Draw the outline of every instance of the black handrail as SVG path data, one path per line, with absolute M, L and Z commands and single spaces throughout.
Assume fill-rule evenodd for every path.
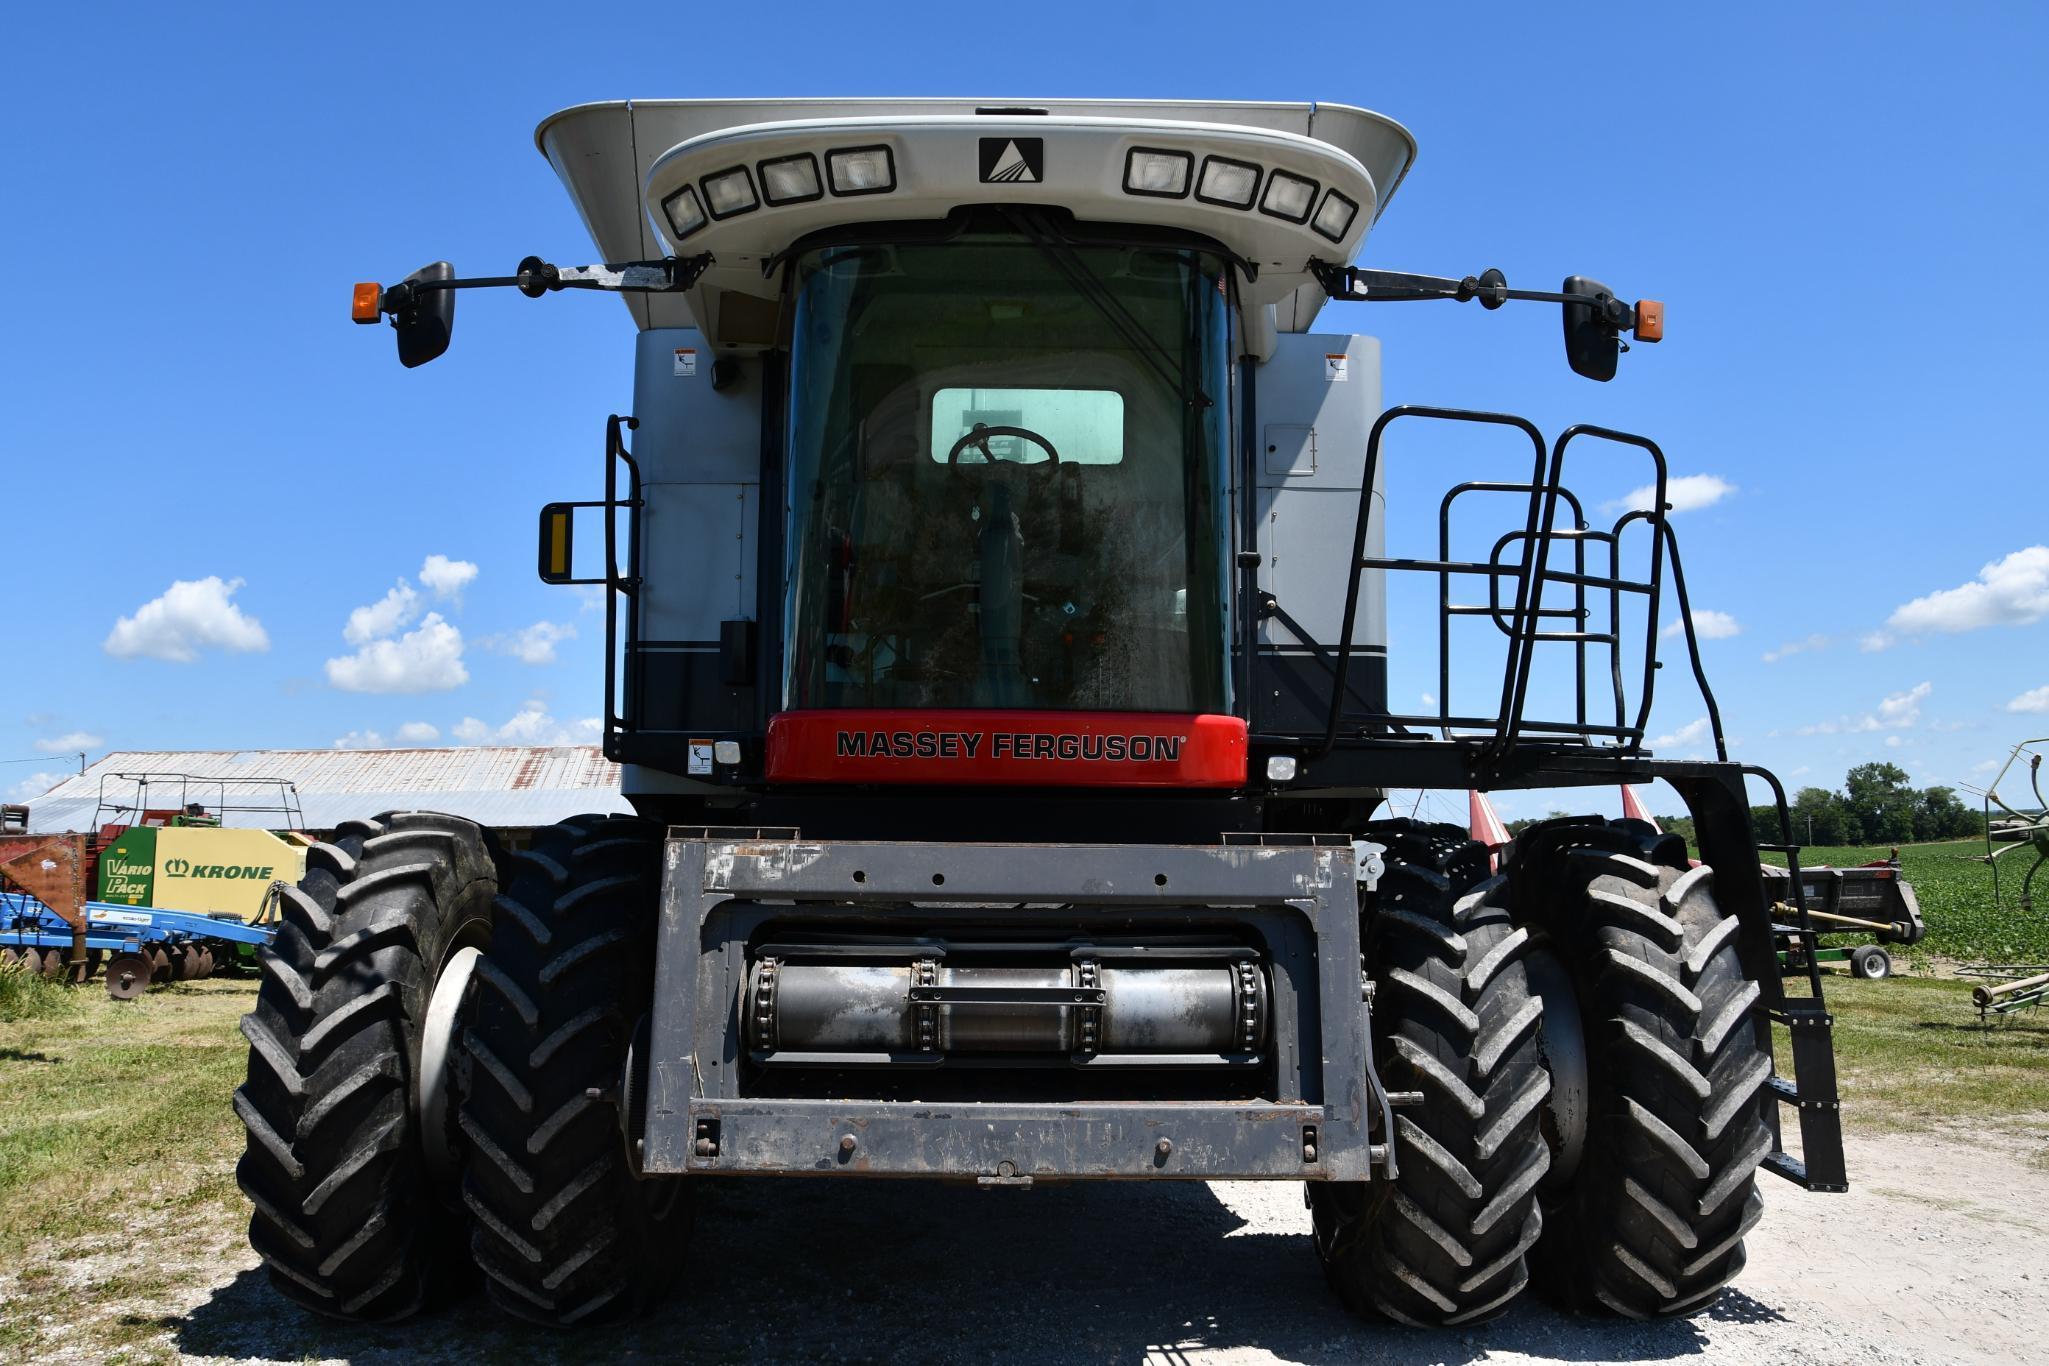
M 1541 432 L 1525 418 L 1504 414 L 1409 405 L 1389 409 L 1378 418 L 1370 431 L 1350 564 L 1347 597 L 1336 661 L 1335 682 L 1319 757 L 1334 748 L 1343 713 L 1362 573 L 1369 568 L 1405 568 L 1435 570 L 1440 575 L 1440 599 L 1448 595 L 1449 574 L 1466 566 L 1442 561 L 1434 563 L 1368 558 L 1365 553 L 1378 479 L 1382 437 L 1389 426 L 1400 418 L 1411 417 L 1506 426 L 1522 431 L 1533 442 L 1534 454 L 1526 528 L 1533 547 L 1539 527 L 1537 487 L 1544 476 L 1545 445 Z M 1515 619 L 1519 626 L 1527 627 L 1524 615 L 1530 593 L 1530 553 L 1527 547 L 1518 586 Z M 1504 678 L 1500 724 L 1505 724 L 1515 682 L 1512 668 Z
M 1475 769 L 1500 764 L 1524 738 L 1543 741 L 1611 739 L 1624 756 L 1642 753 L 1655 691 L 1658 631 L 1668 554 L 1679 615 L 1695 680 L 1707 707 L 1719 760 L 1727 763 L 1727 747 L 1718 705 L 1706 678 L 1675 534 L 1668 519 L 1669 467 L 1661 447 L 1649 438 L 1592 424 L 1571 426 L 1548 446 L 1533 424 L 1511 415 L 1407 405 L 1383 412 L 1369 435 L 1340 640 L 1334 653 L 1314 649 L 1334 681 L 1319 756 L 1332 750 L 1347 719 L 1394 728 L 1424 727 L 1467 746 Z M 1531 477 L 1526 481 L 1469 481 L 1453 486 L 1440 501 L 1437 559 L 1401 558 L 1366 553 L 1379 528 L 1374 521 L 1385 432 L 1401 417 L 1510 426 L 1530 437 L 1534 451 Z M 1347 710 L 1347 686 L 1363 577 L 1367 570 L 1425 572 L 1438 578 L 1439 636 L 1437 715 Z M 1606 531 L 1589 526 L 1581 500 L 1562 482 L 1566 456 L 1573 443 L 1585 438 L 1630 447 L 1649 457 L 1653 471 L 1650 508 L 1628 511 Z M 1451 709 L 1450 620 L 1456 616 L 1486 616 L 1508 639 L 1499 711 L 1492 717 L 1457 715 Z M 1485 562 L 1452 558 L 1451 507 L 1462 495 L 1479 492 L 1526 495 L 1524 525 L 1497 538 Z M 1574 720 L 1552 721 L 1525 716 L 1538 644 L 1571 644 L 1574 648 Z M 1646 603 L 1641 687 L 1632 725 L 1622 665 L 1624 594 L 1641 595 Z M 1606 648 L 1614 725 L 1594 725 L 1587 719 L 1588 646 Z M 1649 572 L 1644 579 L 1624 578 L 1621 556 L 1622 533 L 1637 520 L 1652 527 Z M 1453 603 L 1450 593 L 1453 575 L 1476 575 L 1489 582 L 1485 603 Z M 1609 600 L 1606 630 L 1593 629 L 1589 592 L 1604 592 Z M 1550 584 L 1571 585 L 1571 606 L 1546 607 L 1543 592 Z M 1573 544 L 1571 568 L 1552 568 L 1551 543 L 1561 538 Z M 1607 573 L 1594 572 L 1588 566 L 1588 544 L 1607 545 Z M 1302 632 L 1274 603 L 1264 603 L 1262 614 L 1279 617 L 1300 637 Z M 1501 580 L 1517 583 L 1513 606 L 1502 603 Z M 1572 516 L 1570 527 L 1557 526 L 1561 501 Z M 1570 621 L 1572 629 L 1542 629 L 1555 618 Z
M 624 441 L 623 432 L 638 429 L 634 416 L 608 415 L 606 433 L 604 520 L 606 617 L 605 637 L 603 753 L 616 763 L 620 758 L 618 742 L 623 729 L 633 723 L 619 697 L 617 666 L 618 650 L 617 593 L 627 596 L 627 651 L 632 654 L 639 642 L 640 514 L 643 507 L 639 466 Z M 617 554 L 617 511 L 628 509 L 628 573 L 621 574 Z M 618 498 L 618 467 L 623 460 L 629 476 L 629 497 L 623 501 Z

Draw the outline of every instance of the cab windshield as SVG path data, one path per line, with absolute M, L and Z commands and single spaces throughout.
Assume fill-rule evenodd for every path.
M 1229 329 L 1219 258 L 1189 247 L 1070 245 L 1036 236 L 988 234 L 943 242 L 823 247 L 797 259 L 788 420 L 785 692 L 788 707 L 1037 708 L 1195 712 L 1227 710 L 1226 468 Z

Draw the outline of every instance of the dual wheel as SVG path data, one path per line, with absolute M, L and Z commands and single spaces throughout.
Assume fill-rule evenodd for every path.
M 1711 869 L 1688 867 L 1683 842 L 1638 823 L 1564 820 L 1525 831 L 1503 873 L 1490 874 L 1486 852 L 1456 827 L 1392 821 L 1367 831 L 1388 852 L 1365 942 L 1369 972 L 1376 985 L 1374 1049 L 1383 1084 L 1403 1102 L 1395 1112 L 1396 1177 L 1370 1184 L 1311 1186 L 1316 1240 L 1329 1280 L 1351 1307 L 1409 1323 L 1450 1326 L 1499 1314 L 1529 1283 L 1564 1308 L 1645 1317 L 1693 1313 L 1709 1304 L 1744 1265 L 1742 1238 L 1761 1213 L 1754 1172 L 1771 1147 L 1763 1094 L 1771 1067 L 1758 986 L 1736 960 L 1736 919 L 1714 900 Z
M 642 1179 L 619 1114 L 633 1088 L 629 1062 L 640 1017 L 651 997 L 659 828 L 609 815 L 574 819 L 545 831 L 530 851 L 499 857 L 474 823 L 430 813 L 396 813 L 342 827 L 333 842 L 309 848 L 306 879 L 283 893 L 277 939 L 262 956 L 258 1006 L 242 1023 L 250 1045 L 248 1078 L 234 1099 L 249 1136 L 236 1176 L 253 1207 L 250 1238 L 280 1292 L 315 1311 L 349 1319 L 392 1321 L 468 1289 L 478 1277 L 499 1307 L 529 1320 L 567 1324 L 627 1315 L 664 1288 L 676 1270 L 688 1213 L 680 1182 Z

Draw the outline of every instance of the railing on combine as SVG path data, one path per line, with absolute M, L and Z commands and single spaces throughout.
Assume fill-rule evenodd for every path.
M 1590 770 L 1629 782 L 1703 767 L 1695 761 L 1656 763 L 1644 748 L 1656 683 L 1662 597 L 1669 578 L 1694 680 L 1704 702 L 1717 761 L 1730 762 L 1718 705 L 1706 678 L 1677 539 L 1667 517 L 1668 469 L 1663 451 L 1646 437 L 1586 424 L 1570 427 L 1551 444 L 1523 417 L 1430 407 L 1397 407 L 1380 416 L 1369 436 L 1340 641 L 1333 650 L 1313 650 L 1333 681 L 1319 752 L 1457 749 L 1462 783 L 1481 787 L 1551 774 L 1584 783 Z M 1794 938 L 1806 947 L 1806 993 L 1788 992 L 1775 971 L 1760 983 L 1762 1009 L 1785 1031 L 1792 1074 L 1770 1077 L 1770 1094 L 1798 1112 L 1800 1154 L 1786 1151 L 1777 1102 L 1771 1106 L 1772 1149 L 1763 1166 L 1811 1190 L 1843 1190 L 1846 1182 L 1829 1015 L 1813 950 L 1815 939 L 1783 787 L 1769 771 L 1744 764 L 1736 773 L 1762 779 L 1772 790 L 1781 839 L 1756 847 L 1787 859 L 1791 904 L 1762 913 L 1774 935 Z M 1476 424 L 1519 431 L 1531 443 L 1532 459 L 1527 480 L 1460 482 L 1439 501 L 1435 557 L 1413 558 L 1371 552 L 1386 536 L 1376 512 L 1386 433 L 1405 420 Z M 1437 684 L 1435 712 L 1358 709 L 1349 687 L 1364 576 L 1373 572 L 1436 575 Z M 1564 481 L 1567 454 L 1584 441 L 1640 451 L 1650 468 L 1650 507 L 1627 510 L 1606 530 L 1589 525 L 1584 502 Z M 1506 639 L 1503 667 L 1492 713 L 1455 708 L 1454 621 L 1481 618 Z M 1521 525 L 1495 537 L 1485 560 L 1454 557 L 1454 514 L 1464 501 L 1481 494 L 1521 496 Z M 1572 649 L 1570 715 L 1527 716 L 1540 646 Z M 1649 534 L 1647 573 L 1624 575 L 1624 537 L 1640 522 Z M 1624 603 L 1642 603 L 1643 638 L 1639 657 L 1624 638 Z M 1266 610 L 1297 636 L 1304 634 L 1276 603 Z M 1462 588 L 1477 578 L 1485 587 L 1466 601 Z M 1536 764 L 1510 764 L 1533 753 L 1541 754 Z
M 1440 738 L 1477 750 L 1480 765 L 1503 757 L 1520 743 L 1601 745 L 1629 755 L 1641 753 L 1655 688 L 1659 612 L 1668 565 L 1694 676 L 1707 707 L 1718 758 L 1728 758 L 1717 705 L 1705 677 L 1676 538 L 1666 517 L 1667 469 L 1664 453 L 1650 438 L 1587 424 L 1570 427 L 1548 449 L 1542 433 L 1524 418 L 1503 414 L 1407 405 L 1385 411 L 1370 430 L 1340 642 L 1322 657 L 1334 678 L 1322 745 L 1325 753 L 1345 739 L 1369 736 L 1395 741 Z M 1439 503 L 1437 556 L 1427 559 L 1370 555 L 1385 434 L 1403 419 L 1504 426 L 1526 435 L 1534 453 L 1527 481 L 1467 481 L 1451 487 Z M 1437 575 L 1438 685 L 1435 713 L 1347 710 L 1363 576 L 1370 570 Z M 1582 501 L 1562 480 L 1568 449 L 1586 439 L 1635 448 L 1650 458 L 1654 507 L 1627 512 L 1605 531 L 1588 525 Z M 1452 623 L 1461 616 L 1487 618 L 1508 641 L 1496 709 L 1491 715 L 1453 710 Z M 1523 525 L 1496 538 L 1487 560 L 1453 558 L 1453 511 L 1470 494 L 1523 494 Z M 1525 716 L 1539 644 L 1570 644 L 1574 654 L 1574 709 L 1570 719 Z M 1624 672 L 1623 603 L 1632 596 L 1645 602 L 1645 624 L 1639 695 L 1632 715 Z M 1623 577 L 1623 533 L 1640 520 L 1650 529 L 1649 573 L 1641 580 Z M 1590 651 L 1604 651 L 1610 719 L 1595 720 L 1590 709 Z M 1484 579 L 1486 601 L 1454 601 L 1454 583 Z M 1607 630 L 1594 630 L 1590 594 L 1606 597 Z M 1570 606 L 1546 604 L 1546 586 L 1570 589 Z M 1570 568 L 1554 564 L 1557 541 L 1571 547 Z M 1606 573 L 1590 572 L 1589 559 L 1604 550 Z M 1571 512 L 1572 526 L 1556 525 L 1560 504 Z M 1504 583 L 1513 587 L 1513 603 L 1505 602 Z

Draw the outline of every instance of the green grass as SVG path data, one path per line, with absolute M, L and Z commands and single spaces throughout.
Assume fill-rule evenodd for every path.
M 0 1022 L 0 1311 L 0 1359 L 51 1348 L 49 1315 L 89 1333 L 94 1357 L 162 1356 L 160 1328 L 128 1311 L 172 1290 L 194 1265 L 211 1265 L 238 1240 L 244 1207 L 231 1175 L 244 1138 L 229 1100 L 245 1069 L 246 1047 L 236 1024 L 253 1000 L 254 982 L 225 979 L 166 987 L 127 1004 L 109 1000 L 98 983 L 76 988 L 53 984 L 36 1015 Z M 70 1336 L 64 1349 L 79 1353 L 85 1344 Z
M 17 965 L 0 964 L 0 1024 L 48 1017 L 70 1013 L 75 1003 L 75 995 L 65 984 L 46 979 Z
M 1909 977 L 1870 982 L 1833 974 L 1826 982 L 1826 996 L 1835 1020 L 1834 1034 L 1839 1085 L 1846 1128 L 1863 1132 L 1905 1132 L 1990 1126 L 2025 1139 L 2035 1163 L 2049 1167 L 2049 1141 L 2045 1141 L 2042 1118 L 2049 1113 L 2049 1009 L 2027 1011 L 1981 1023 L 1970 996 L 1971 982 Z M 1782 1042 L 1779 1059 L 1780 1071 L 1790 1073 L 1790 1059 Z
M 2002 857 L 2001 885 L 2007 901 L 2004 908 L 1994 905 L 1992 871 L 1977 859 L 1986 852 L 1983 839 L 1901 846 L 1902 875 L 1915 892 L 1930 933 L 1916 952 L 1906 954 L 1910 961 L 1931 956 L 1967 962 L 2049 963 L 2049 869 L 2037 880 L 2040 908 L 2025 917 L 2013 906 L 2020 881 L 2034 857 L 2026 849 Z M 1889 856 L 1890 846 L 1806 848 L 1801 851 L 1802 866 L 1853 866 Z M 1783 864 L 1781 856 L 1766 855 L 1767 861 Z

